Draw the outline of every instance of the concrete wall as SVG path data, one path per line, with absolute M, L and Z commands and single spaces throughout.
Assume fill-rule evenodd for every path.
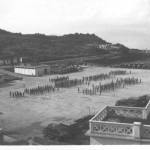
M 130 139 L 126 140 L 128 139 L 118 139 L 112 138 L 98 137 L 90 137 L 90 145 L 140 145 L 141 143 L 142 142 L 132 140 Z

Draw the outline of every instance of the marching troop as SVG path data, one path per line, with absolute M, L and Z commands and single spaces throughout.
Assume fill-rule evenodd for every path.
M 52 79 L 49 78 L 49 82 L 50 82 L 54 83 L 55 87 L 64 88 L 68 88 L 73 87 L 84 84 L 88 84 L 89 87 L 91 81 L 96 81 L 94 82 L 101 80 L 103 80 L 115 77 L 117 75 L 125 75 L 126 73 L 126 71 L 122 70 L 115 70 L 117 71 L 112 71 L 107 74 L 100 74 L 91 76 L 83 77 L 81 78 L 83 79 L 69 79 L 69 77 L 68 76 L 64 77 L 59 77 Z
M 26 96 L 24 94 L 24 92 L 18 91 L 16 91 L 10 92 L 12 91 L 9 92 L 10 97 L 14 98 L 18 98 Z
M 82 92 L 82 93 L 87 95 L 100 94 L 100 96 L 102 92 L 113 91 L 119 88 L 123 87 L 123 88 L 127 85 L 132 85 L 136 84 L 141 83 L 141 79 L 135 78 L 134 77 L 122 78 L 118 79 L 118 77 L 116 81 L 113 81 L 113 80 L 109 83 L 101 84 L 100 82 L 99 85 L 95 85 L 91 82 L 94 81 L 94 82 L 99 81 L 105 80 L 111 78 L 113 78 L 112 79 L 119 75 L 124 75 L 128 73 L 124 70 L 117 70 L 115 71 L 111 71 L 107 74 L 104 74 L 104 73 L 91 76 L 87 76 L 83 77 L 80 79 L 70 79 L 68 75 L 66 76 L 58 77 L 58 76 L 55 78 L 49 78 L 49 80 L 50 84 L 39 86 L 32 88 L 25 88 L 23 92 L 19 91 L 14 91 L 9 92 L 10 97 L 16 98 L 23 97 L 26 95 L 35 95 L 59 91 L 60 88 L 68 88 L 78 86 L 80 86 L 84 84 L 88 85 L 88 88 L 92 83 L 92 87 L 91 89 L 87 88 L 82 90 L 78 87 L 78 93 Z M 130 73 L 131 75 L 131 70 Z
M 127 85 L 129 86 L 134 85 L 140 83 L 141 83 L 141 79 L 136 78 L 132 77 L 133 78 L 127 77 L 129 78 L 121 79 L 123 78 L 119 79 L 117 77 L 117 79 L 114 83 L 113 79 L 110 83 L 101 84 L 101 82 L 98 86 L 92 85 L 92 89 L 87 89 L 89 88 L 83 89 L 84 90 L 80 91 L 80 88 L 78 88 L 78 93 L 81 92 L 84 93 L 82 94 L 91 95 L 100 94 L 101 96 L 102 92 L 104 92 L 113 91 L 119 88 L 123 87 L 123 88 Z
M 33 88 L 26 88 L 24 91 L 24 93 L 31 95 L 42 94 L 51 92 L 55 92 L 56 88 L 54 86 L 50 85 L 46 85 L 44 86 L 40 86 Z M 59 88 L 57 88 L 57 91 L 59 91 Z

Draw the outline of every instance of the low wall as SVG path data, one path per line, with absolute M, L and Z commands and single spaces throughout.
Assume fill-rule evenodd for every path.
M 116 135 L 131 136 L 133 137 L 134 135 L 134 133 L 133 129 L 134 131 L 133 127 L 134 128 L 133 124 L 119 123 L 108 122 L 102 121 L 91 121 L 90 124 L 91 124 L 90 127 L 91 127 L 90 130 L 91 133 L 101 134 L 101 133 L 105 134 L 109 134 L 112 135 L 112 134 Z

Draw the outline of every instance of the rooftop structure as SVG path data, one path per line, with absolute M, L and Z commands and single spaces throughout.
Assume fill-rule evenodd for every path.
M 150 144 L 150 122 L 149 118 L 150 118 L 149 114 L 150 108 L 150 101 L 148 101 L 147 105 L 144 107 L 137 107 L 117 106 L 107 106 L 105 107 L 92 118 L 89 122 L 90 128 L 86 135 L 90 136 L 90 144 L 93 145 L 121 145 L 126 145 L 132 144 L 136 145 L 145 144 Z

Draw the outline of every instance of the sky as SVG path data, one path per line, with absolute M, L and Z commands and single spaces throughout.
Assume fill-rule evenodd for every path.
M 24 34 L 36 33 L 40 33 L 48 35 L 60 35 L 72 33 L 93 33 L 105 40 L 109 42 L 116 43 L 120 43 L 130 48 L 146 49 L 150 49 L 150 0 L 0 0 L 0 28 L 12 32 L 20 32 Z

